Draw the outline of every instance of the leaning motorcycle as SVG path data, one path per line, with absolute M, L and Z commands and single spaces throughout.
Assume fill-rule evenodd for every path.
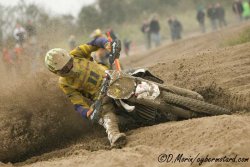
M 164 117 L 170 120 L 176 118 L 182 119 L 186 119 L 198 117 L 218 115 L 226 114 L 230 114 L 230 110 L 205 102 L 202 96 L 196 92 L 189 90 L 169 85 L 164 85 L 162 80 L 158 78 L 151 74 L 148 70 L 142 69 L 138 69 L 136 70 L 128 71 L 126 72 L 114 70 L 107 70 L 105 79 L 103 81 L 102 85 L 98 99 L 95 104 L 95 110 L 91 116 L 91 120 L 98 120 L 100 116 L 100 110 L 102 98 L 105 96 L 107 96 L 113 99 L 119 108 L 126 112 L 130 115 L 135 115 L 142 120 L 150 122 L 160 118 Z

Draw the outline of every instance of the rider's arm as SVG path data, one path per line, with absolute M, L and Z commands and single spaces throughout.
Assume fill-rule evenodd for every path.
M 83 118 L 88 118 L 90 114 L 91 110 L 89 105 L 88 104 L 84 99 L 84 98 L 80 92 L 74 89 L 67 86 L 68 85 L 60 84 L 59 82 L 59 86 L 62 90 L 68 97 L 74 105 L 75 111 L 79 113 Z
M 98 37 L 100 38 L 96 38 L 92 41 L 86 44 L 81 45 L 76 48 L 69 53 L 74 57 L 83 58 L 92 59 L 91 54 L 93 52 L 100 48 L 106 48 L 107 50 L 109 43 L 107 39 L 103 37 Z

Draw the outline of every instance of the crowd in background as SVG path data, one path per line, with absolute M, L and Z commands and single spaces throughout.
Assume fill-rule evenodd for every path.
M 14 72 L 18 74 L 26 74 L 27 71 L 35 71 L 39 68 L 38 62 L 41 62 L 42 56 L 48 49 L 47 45 L 38 47 L 36 26 L 32 22 L 32 20 L 27 20 L 26 24 L 24 25 L 17 23 L 13 31 L 13 40 L 16 42 L 12 45 L 7 45 L 2 47 L 2 59 L 4 70 L 10 72 Z M 201 5 L 197 6 L 196 20 L 198 23 L 201 32 L 204 33 L 209 30 L 214 31 L 224 28 L 228 23 L 226 19 L 226 10 L 219 2 L 212 4 L 208 4 L 206 8 Z M 144 20 L 140 28 L 140 29 L 144 36 L 145 44 L 146 48 L 149 49 L 153 47 L 158 47 L 162 42 L 161 30 L 162 30 L 159 19 L 159 15 L 153 13 L 150 17 Z M 185 27 L 182 23 L 181 19 L 179 19 L 173 15 L 165 19 L 164 24 L 169 27 L 169 37 L 173 42 L 182 39 L 183 31 Z M 250 0 L 235 0 L 232 4 L 232 10 L 238 23 L 239 23 L 250 18 Z M 130 55 L 131 45 L 134 43 L 127 37 L 122 39 L 123 45 L 123 50 L 125 55 Z M 71 34 L 68 40 L 68 45 L 70 50 L 74 49 L 77 45 L 76 39 L 75 35 Z M 117 36 L 110 27 L 107 31 L 114 40 Z M 207 24 L 210 24 L 210 28 L 207 28 Z
M 211 26 L 211 29 L 214 31 L 218 29 L 219 27 L 222 28 L 222 27 L 227 25 L 227 23 L 225 19 L 225 12 L 224 7 L 222 7 L 220 3 L 215 3 L 217 4 L 209 4 L 208 8 L 207 9 L 207 17 L 209 18 Z
M 7 44 L 3 45 L 2 54 L 2 59 L 3 65 L 5 72 L 23 76 L 30 73 L 30 72 L 34 72 L 38 70 L 41 57 L 40 55 L 44 53 L 48 48 L 43 46 L 40 49 L 37 45 L 37 31 L 31 20 L 28 20 L 26 24 L 24 26 L 19 23 L 17 23 L 13 31 L 13 38 L 15 42 L 12 44 Z
M 250 17 L 250 1 L 244 1 L 244 2 L 241 0 L 235 0 L 232 6 L 232 9 L 236 16 L 239 22 L 243 21 L 244 20 L 248 20 Z
M 161 44 L 161 36 L 160 32 L 161 28 L 160 27 L 160 23 L 158 19 L 156 14 L 154 14 L 149 20 L 145 19 L 141 27 L 141 31 L 144 35 L 144 36 L 146 43 L 146 48 L 150 49 L 153 45 L 157 47 L 158 46 Z M 174 41 L 178 40 L 182 38 L 182 35 L 183 27 L 180 21 L 174 16 L 168 18 L 166 23 L 168 24 L 170 31 L 171 40 Z
M 205 20 L 205 16 L 207 16 L 210 22 L 212 32 L 220 28 L 227 26 L 226 16 L 226 12 L 223 6 L 219 3 L 214 3 L 216 4 L 209 4 L 206 10 L 201 7 L 198 7 L 196 18 L 200 26 L 201 32 L 206 32 Z M 250 1 L 234 0 L 233 4 L 232 5 L 232 10 L 234 13 L 236 17 L 236 19 L 238 23 L 249 19 L 250 17 Z
M 200 31 L 203 33 L 207 32 L 206 19 L 206 17 L 209 21 L 210 27 L 211 27 L 211 31 L 215 31 L 227 26 L 226 13 L 225 8 L 218 2 L 213 4 L 211 3 L 207 5 L 207 8 L 205 8 L 201 5 L 198 6 L 197 9 L 196 19 L 199 25 Z M 155 46 L 159 46 L 161 42 L 160 25 L 159 21 L 156 16 L 155 13 L 152 18 L 144 20 L 141 27 L 141 31 L 144 35 L 146 48 L 149 49 L 152 47 L 152 43 L 156 44 L 155 45 Z M 244 0 L 246 1 L 238 0 L 234 0 L 233 4 L 232 5 L 232 10 L 234 13 L 236 17 L 237 23 L 241 22 L 250 18 L 250 0 Z M 167 18 L 167 22 L 170 32 L 170 37 L 172 41 L 176 41 L 181 39 L 182 37 L 183 30 L 183 26 L 180 20 L 175 16 L 170 16 L 172 17 Z

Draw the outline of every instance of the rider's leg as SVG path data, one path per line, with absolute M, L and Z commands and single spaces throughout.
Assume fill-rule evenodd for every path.
M 126 144 L 126 137 L 124 133 L 120 133 L 118 126 L 117 116 L 115 114 L 115 107 L 113 103 L 111 98 L 105 97 L 102 104 L 102 118 L 100 119 L 100 123 L 106 130 L 107 135 L 108 133 L 108 138 L 112 147 L 121 147 Z

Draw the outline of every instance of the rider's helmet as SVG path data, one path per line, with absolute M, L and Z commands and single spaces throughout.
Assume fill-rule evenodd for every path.
M 48 69 L 52 72 L 60 76 L 65 76 L 69 73 L 73 66 L 73 59 L 67 51 L 63 49 L 59 48 L 55 48 L 50 50 L 46 53 L 45 60 L 45 64 Z

